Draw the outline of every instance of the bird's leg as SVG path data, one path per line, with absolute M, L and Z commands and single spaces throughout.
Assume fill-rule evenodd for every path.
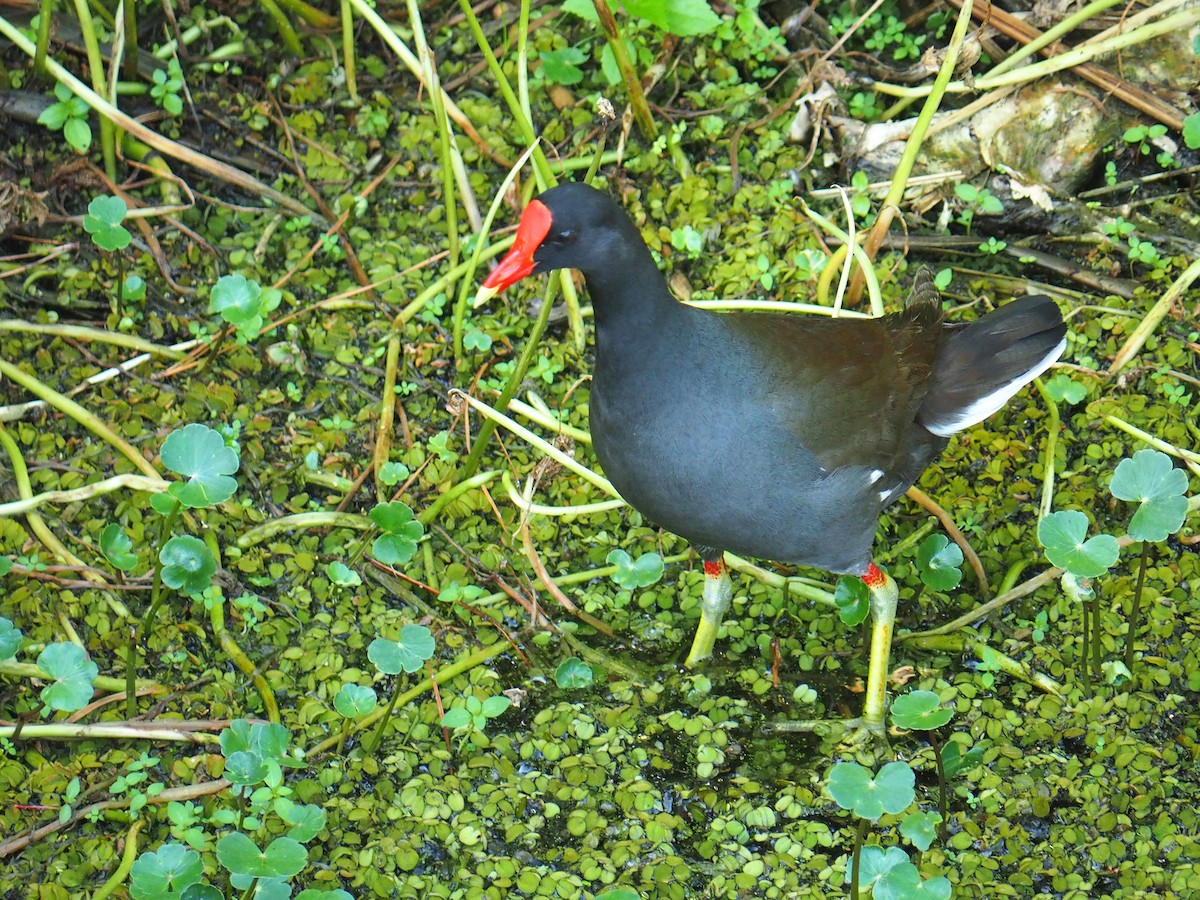
M 887 683 L 891 645 L 898 598 L 898 587 L 894 580 L 872 562 L 862 577 L 869 590 L 872 615 L 872 630 L 867 683 L 862 723 L 868 730 L 878 734 L 884 732 Z
M 690 651 L 685 662 L 686 666 L 693 667 L 710 656 L 716 641 L 723 616 L 729 607 L 732 596 L 732 583 L 729 577 L 723 554 L 715 560 L 705 559 L 703 563 L 705 576 L 701 605 L 701 616 Z

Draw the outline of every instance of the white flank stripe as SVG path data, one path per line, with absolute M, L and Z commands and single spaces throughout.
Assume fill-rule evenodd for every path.
M 1032 369 L 972 403 L 952 418 L 940 420 L 924 426 L 932 433 L 938 436 L 946 437 L 980 422 L 999 410 L 1003 405 L 1023 387 L 1045 371 L 1061 356 L 1066 346 L 1066 337 Z

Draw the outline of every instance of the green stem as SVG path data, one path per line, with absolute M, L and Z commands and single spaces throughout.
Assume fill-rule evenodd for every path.
M 1035 378 L 1033 384 L 1046 405 L 1049 417 L 1045 450 L 1043 454 L 1044 462 L 1043 489 L 1039 509 L 1039 520 L 1049 514 L 1052 508 L 1055 477 L 1055 457 L 1061 419 L 1057 404 L 1048 392 L 1041 378 Z
M 1134 644 L 1136 632 L 1139 624 L 1140 606 L 1149 559 L 1150 541 L 1143 541 L 1137 580 L 1133 597 L 1126 636 L 1124 660 L 1125 665 L 1132 675 L 1134 660 Z
M 53 0 L 39 0 L 39 18 L 36 49 L 34 56 L 34 69 L 37 74 L 44 77 L 52 77 L 47 64 L 49 40 L 53 9 Z
M 526 146 L 538 144 L 533 154 L 534 168 L 539 190 L 543 191 L 555 184 L 553 174 L 545 155 L 541 148 L 531 120 L 525 115 L 520 102 L 491 47 L 469 0 L 459 0 L 461 10 L 502 96 L 515 122 L 521 133 L 522 141 Z
M 455 392 L 474 409 L 487 417 L 480 429 L 480 436 L 472 452 L 480 445 L 485 426 L 493 426 L 487 432 L 488 436 L 496 425 L 502 425 L 510 432 L 525 440 L 568 469 L 615 498 L 620 496 L 610 482 L 499 411 L 471 396 L 461 392 Z M 502 396 L 499 406 L 506 402 Z M 471 465 L 469 457 L 467 465 Z
M 644 138 L 648 141 L 657 139 L 658 131 L 646 101 L 641 81 L 622 37 L 614 15 L 606 0 L 593 0 L 593 4 L 624 82 L 635 119 Z
M 349 0 L 340 0 L 341 25 L 343 52 L 343 65 L 348 93 L 352 103 L 357 106 L 360 102 L 357 89 L 356 70 L 356 51 L 353 32 L 353 17 L 352 10 Z
M 130 642 L 127 653 L 126 684 L 126 699 L 127 719 L 134 720 L 137 714 L 136 676 L 139 658 L 140 638 L 149 635 L 151 626 L 156 616 L 164 597 L 162 589 L 162 567 L 160 556 L 175 523 L 182 511 L 182 504 L 177 501 L 170 513 L 164 516 L 153 555 L 154 567 L 150 605 L 139 624 L 134 624 L 130 629 Z
M 864 818 L 859 820 L 855 833 L 855 838 L 852 853 L 851 886 L 851 900 L 859 900 L 860 896 L 859 884 L 861 860 L 861 852 L 868 825 L 868 820 Z
M 274 25 L 287 51 L 294 56 L 299 57 L 303 55 L 303 49 L 298 35 L 285 13 L 274 0 L 258 0 L 259 4 L 266 13 Z
M 413 36 L 415 52 L 423 67 L 424 79 L 439 137 L 439 149 L 441 165 L 443 204 L 446 221 L 448 267 L 452 272 L 460 261 L 460 251 L 457 220 L 458 202 L 454 182 L 454 154 L 448 117 L 443 103 L 441 86 L 433 55 L 428 45 L 417 0 L 406 0 Z M 462 352 L 461 334 L 455 336 L 454 351 L 456 360 L 461 364 Z M 447 294 L 453 290 L 453 282 L 447 284 Z
M 971 22 L 972 0 L 964 0 L 938 73 L 923 106 L 914 123 L 895 171 L 887 194 L 882 202 L 878 217 L 865 241 L 867 257 L 874 261 L 895 215 L 898 211 L 924 139 L 949 85 Z M 856 276 L 847 297 L 849 305 L 857 305 L 862 290 L 864 270 Z
M 137 336 L 84 326 L 61 324 L 44 324 L 12 319 L 0 319 L 0 332 L 21 332 L 56 336 L 75 340 L 100 342 L 162 357 L 174 360 L 184 359 L 187 354 L 183 351 L 153 343 Z
M 941 818 L 938 828 L 939 840 L 944 843 L 946 839 L 946 834 L 948 818 L 948 793 L 947 782 L 942 753 L 942 746 L 935 731 L 930 731 L 927 735 L 933 750 L 939 786 L 939 811 Z
M 99 418 L 76 402 L 46 385 L 38 379 L 0 358 L 0 375 L 20 385 L 112 446 L 149 478 L 161 481 L 161 476 L 154 468 L 136 449 L 111 429 Z
M 119 890 L 128 877 L 138 854 L 138 837 L 139 833 L 146 823 L 146 819 L 139 819 L 132 824 L 126 836 L 120 864 L 109 879 L 91 895 L 92 900 L 105 900 Z M 131 7 L 132 2 L 127 1 Z
M 985 77 L 994 77 L 1011 70 L 1023 61 L 1060 38 L 1073 32 L 1080 26 L 1102 12 L 1122 2 L 1122 0 L 1096 0 L 1068 16 L 1029 42 L 1018 48 L 986 73 Z
M 139 60 L 139 54 L 137 16 L 137 0 L 122 0 L 121 11 L 125 45 L 123 70 L 126 81 L 135 82 L 139 80 L 138 64 Z
M 546 289 L 538 316 L 528 334 L 520 356 L 495 406 L 502 411 L 506 408 L 508 403 L 517 393 L 537 353 L 539 343 L 548 323 L 555 293 L 555 288 L 560 282 L 554 279 L 547 281 Z M 479 467 L 483 453 L 496 427 L 496 422 L 488 418 L 481 425 L 461 475 L 463 479 L 470 479 Z
M 424 525 L 429 525 L 444 508 L 467 492 L 483 486 L 495 479 L 501 472 L 493 470 L 480 473 L 459 482 L 440 496 L 416 518 Z
M 105 81 L 105 67 L 89 6 L 87 0 L 75 0 L 75 7 L 85 47 L 93 90 L 98 95 L 106 98 L 112 104 L 113 98 L 109 95 Z M 117 181 L 115 144 L 115 134 L 112 121 L 102 115 L 100 119 L 102 153 L 107 176 L 113 183 Z
M 1190 29 L 1200 18 L 1200 9 L 1192 7 L 1158 21 L 1132 30 L 1121 32 L 1107 39 L 1080 46 L 1049 59 L 1023 67 L 1014 72 L 1006 72 L 997 76 L 987 75 L 970 81 L 953 81 L 945 86 L 947 93 L 976 93 L 1010 85 L 1023 84 L 1089 62 L 1097 57 L 1148 41 L 1156 37 Z M 886 95 L 900 97 L 919 97 L 929 95 L 934 88 L 924 86 L 912 87 L 875 82 L 871 88 Z
M 382 392 L 382 399 L 379 416 L 379 425 L 376 437 L 373 458 L 377 498 L 380 502 L 386 499 L 386 487 L 380 479 L 380 474 L 389 459 L 391 449 L 396 401 L 395 387 L 397 382 L 399 362 L 402 348 L 402 342 L 399 334 L 393 333 L 388 341 L 385 359 L 385 376 Z
M 350 513 L 326 512 L 305 513 L 273 519 L 243 533 L 237 540 L 237 546 L 242 549 L 251 547 L 280 533 L 308 529 L 341 527 L 359 530 L 367 530 L 374 527 L 374 523 L 366 516 Z
M 251 679 L 262 700 L 264 709 L 270 721 L 277 724 L 281 722 L 279 708 L 272 689 L 264 676 L 241 648 L 234 637 L 225 626 L 224 611 L 224 600 L 210 604 L 210 624 L 223 650 L 237 668 Z

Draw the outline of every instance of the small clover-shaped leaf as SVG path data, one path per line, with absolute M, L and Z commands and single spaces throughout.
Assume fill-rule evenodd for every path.
M 240 274 L 222 276 L 213 287 L 210 294 L 209 312 L 220 314 L 225 321 L 236 326 L 243 326 L 260 317 L 262 288 L 257 282 Z
M 838 763 L 831 770 L 828 781 L 828 788 L 831 796 L 842 808 L 851 810 L 860 818 L 876 820 L 884 813 L 900 813 L 914 801 L 915 773 L 906 763 L 896 761 L 884 765 L 876 775 L 857 763 L 849 762 Z
M 561 689 L 576 689 L 590 687 L 593 682 L 593 671 L 588 664 L 576 657 L 570 657 L 559 664 L 555 671 L 555 682 Z
M 435 642 L 429 629 L 425 625 L 407 624 L 401 628 L 400 637 L 396 641 L 379 638 L 374 639 L 368 649 L 368 657 L 383 674 L 411 673 L 420 670 L 426 661 L 432 657 L 436 648 Z
M 161 455 L 164 466 L 187 479 L 183 484 L 171 484 L 167 491 L 187 508 L 200 508 L 216 505 L 228 499 L 237 488 L 237 481 L 230 476 L 239 470 L 238 452 L 230 447 L 219 432 L 200 423 L 192 423 L 169 434 L 163 443 Z
M 944 706 L 935 692 L 922 690 L 915 690 L 896 698 L 892 705 L 891 712 L 894 723 L 902 729 L 915 730 L 932 730 L 944 725 L 953 717 L 953 711 L 950 707 Z
M 1188 487 L 1188 477 L 1182 469 L 1175 468 L 1169 456 L 1155 449 L 1144 449 L 1118 463 L 1110 484 L 1111 493 L 1120 500 L 1140 503 L 1130 523 L 1128 534 L 1137 541 L 1161 542 L 1181 528 L 1188 509 L 1188 501 L 1185 495 Z
M 0 616 L 0 660 L 11 658 L 15 656 L 20 646 L 22 639 L 22 632 L 7 618 Z
M 272 768 L 271 762 L 265 759 L 257 752 L 250 750 L 238 750 L 227 755 L 223 773 L 224 777 L 234 785 L 255 785 L 263 782 L 272 771 L 278 771 L 278 766 Z
M 53 680 L 40 691 L 40 696 L 47 709 L 74 711 L 80 709 L 90 701 L 94 693 L 93 684 L 98 675 L 98 666 L 88 658 L 85 651 L 75 644 L 68 642 L 49 644 L 37 658 L 37 667 Z
M 414 518 L 412 510 L 402 502 L 378 503 L 370 512 L 370 518 L 384 533 L 374 540 L 372 551 L 375 558 L 386 565 L 401 565 L 408 562 L 414 554 L 419 540 L 423 534 L 423 525 Z
M 1057 402 L 1065 402 L 1071 405 L 1077 404 L 1087 397 L 1087 387 L 1064 373 L 1059 373 L 1047 381 L 1045 385 L 1046 390 L 1050 397 Z
M 484 352 L 490 349 L 493 343 L 492 337 L 485 332 L 476 328 L 468 329 L 463 338 L 463 345 L 468 349 Z M 544 65 L 545 54 L 542 54 Z M 560 83 L 566 84 L 569 82 L 561 82 Z
M 619 549 L 614 549 L 607 555 L 606 562 L 615 566 L 616 570 L 611 577 L 623 589 L 630 590 L 651 585 L 660 579 L 664 570 L 663 561 L 657 553 L 648 553 L 640 555 L 634 562 L 626 551 Z
M 167 897 L 180 897 L 189 886 L 200 883 L 203 873 L 203 864 L 199 854 L 181 844 L 172 842 L 162 845 L 158 850 L 144 853 L 137 857 L 130 870 L 130 895 L 136 900 L 156 900 Z
M 201 539 L 188 535 L 174 536 L 166 542 L 159 555 L 162 581 L 169 587 L 182 593 L 192 595 L 201 593 L 210 585 L 212 577 L 216 570 L 216 562 L 211 552 Z
M 1117 561 L 1119 554 L 1119 544 L 1116 538 L 1107 534 L 1100 534 L 1086 540 L 1088 523 L 1085 514 L 1075 510 L 1065 510 L 1047 514 L 1038 524 L 1038 539 L 1051 563 L 1069 571 L 1080 577 L 1097 577 L 1103 574 Z
M 12 570 L 13 562 L 11 558 L 4 556 L 0 556 L 0 577 Z
M 370 687 L 349 683 L 342 686 L 334 698 L 335 709 L 342 715 L 348 718 L 356 718 L 367 715 L 375 709 L 377 702 L 376 692 Z
M 104 250 L 112 251 L 124 249 L 131 243 L 132 236 L 121 224 L 128 212 L 128 208 L 121 197 L 102 195 L 93 199 L 89 204 L 88 213 L 83 216 L 83 224 L 85 231 L 92 235 L 94 242 Z
M 834 600 L 839 612 L 839 616 L 844 624 L 851 627 L 856 626 L 865 621 L 870 612 L 870 597 L 869 590 L 865 582 L 859 577 L 842 575 L 837 579 L 834 595 Z
M 962 551 L 957 544 L 951 543 L 944 534 L 930 534 L 919 546 L 916 557 L 920 578 L 924 584 L 934 590 L 944 591 L 953 589 L 961 582 L 962 574 L 959 568 L 964 560 Z
M 274 809 L 290 827 L 286 836 L 302 843 L 311 840 L 326 825 L 326 814 L 320 806 L 313 804 L 296 804 L 287 798 L 276 798 Z
M 331 582 L 336 585 L 346 587 L 351 587 L 358 586 L 362 584 L 361 576 L 343 563 L 338 561 L 334 561 L 329 563 L 326 567 L 326 572 Z
M 900 832 L 907 840 L 923 852 L 929 849 L 937 834 L 937 825 L 941 820 L 940 814 L 932 811 L 916 812 L 906 815 L 900 824 Z
M 130 552 L 133 545 L 131 540 L 118 523 L 109 523 L 102 531 L 100 537 L 100 544 L 101 552 L 112 566 L 122 572 L 132 571 L 136 566 L 138 560 L 136 554 Z
M 402 463 L 398 462 L 387 462 L 379 469 L 379 481 L 384 485 L 390 487 L 400 483 L 409 477 L 410 473 L 409 468 Z
M 307 862 L 307 853 L 301 843 L 289 837 L 277 837 L 262 851 L 251 838 L 240 832 L 233 832 L 222 837 L 217 843 L 217 854 L 219 862 L 233 874 L 257 878 L 289 878 L 302 870 Z

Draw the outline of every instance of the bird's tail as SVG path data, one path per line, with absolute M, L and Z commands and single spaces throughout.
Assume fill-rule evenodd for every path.
M 1048 297 L 1039 295 L 1018 299 L 962 328 L 955 329 L 942 346 L 935 364 L 932 383 L 919 412 L 918 421 L 933 434 L 945 437 L 978 423 L 1001 408 L 1015 393 L 1051 366 L 1062 354 L 1066 345 L 1066 327 L 1055 303 Z

